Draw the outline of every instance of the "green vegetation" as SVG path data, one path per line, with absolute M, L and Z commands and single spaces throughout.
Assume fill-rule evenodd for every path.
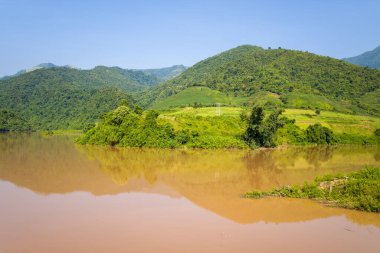
M 151 74 L 136 70 L 132 70 L 124 69 L 117 67 L 112 67 L 98 66 L 93 69 L 89 70 L 85 70 L 79 71 L 78 76 L 75 77 L 79 79 L 74 81 L 78 83 L 86 82 L 90 82 L 92 87 L 112 87 L 117 88 L 123 91 L 130 92 L 139 92 L 149 87 L 157 85 L 161 80 L 155 76 Z
M 113 146 L 118 145 L 126 147 L 149 147 L 172 148 L 178 146 L 178 142 L 173 128 L 170 124 L 157 121 L 158 113 L 154 111 L 149 111 L 144 116 L 126 106 L 120 106 L 115 110 L 110 112 L 103 116 L 102 121 L 93 128 L 87 131 L 83 137 L 79 139 L 80 143 L 96 144 L 101 145 L 109 145 Z
M 135 102 L 131 95 L 156 85 L 160 82 L 178 74 L 184 70 L 184 66 L 174 66 L 170 68 L 143 70 L 129 70 L 113 67 L 98 66 L 90 70 L 80 70 L 68 67 L 59 67 L 52 64 L 41 64 L 31 69 L 22 71 L 14 76 L 6 77 L 0 81 L 0 109 L 11 111 L 30 124 L 32 128 L 37 130 L 68 129 L 82 129 L 94 123 L 101 114 L 116 108 L 122 99 Z M 16 125 L 13 129 L 20 129 Z
M 26 131 L 32 131 L 32 128 L 29 122 L 22 118 L 18 115 L 11 111 L 2 109 L 1 111 L 0 109 L 0 132 L 17 131 L 25 132 Z
M 4 80 L 0 80 L 0 108 L 10 110 L 30 123 L 33 128 L 37 130 L 62 129 L 81 129 L 90 123 L 94 123 L 102 113 L 115 109 L 122 99 L 133 100 L 125 91 L 141 90 L 144 85 L 153 85 L 156 79 L 152 78 L 141 72 L 128 71 L 117 68 L 98 67 L 92 70 L 79 70 L 68 68 L 59 68 L 39 69 L 19 76 Z
M 287 94 L 283 94 L 280 98 L 283 103 L 282 105 L 288 108 L 311 109 L 319 109 L 327 111 L 336 111 L 346 113 L 352 113 L 352 105 L 351 107 L 342 101 L 338 102 L 321 95 L 311 94 L 304 94 L 296 92 L 292 92 Z
M 246 130 L 244 138 L 247 143 L 250 147 L 272 147 L 276 146 L 274 139 L 274 136 L 277 130 L 285 124 L 284 119 L 278 119 L 282 112 L 282 110 L 278 110 L 270 114 L 264 121 L 264 111 L 262 107 L 258 107 L 254 106 L 252 110 L 248 123 L 248 126 Z
M 380 144 L 379 139 L 375 137 L 374 130 L 380 127 L 380 119 L 377 117 L 363 116 L 339 113 L 328 111 L 321 111 L 319 115 L 315 113 L 315 111 L 310 110 L 290 109 L 286 109 L 283 115 L 290 119 L 294 119 L 296 125 L 299 129 L 292 128 L 292 131 L 300 134 L 300 130 L 306 130 L 310 125 L 319 124 L 328 128 L 334 133 L 336 143 L 341 144 Z M 286 140 L 287 133 L 283 133 L 285 130 L 279 130 L 282 140 L 283 141 L 279 143 L 297 144 L 290 140 Z M 287 126 L 283 127 L 287 129 Z
M 332 144 L 336 142 L 334 135 L 332 131 L 326 127 L 322 126 L 321 124 L 317 123 L 318 124 L 310 125 L 306 130 L 306 136 L 308 143 L 325 144 Z
M 171 148 L 183 146 L 194 148 L 212 148 L 247 147 L 241 137 L 242 121 L 237 121 L 231 117 L 207 117 L 184 115 L 173 117 L 174 116 L 160 115 L 155 111 L 150 111 L 139 113 L 134 109 L 124 106 L 120 106 L 119 108 L 104 115 L 101 120 L 95 127 L 91 128 L 85 133 L 83 137 L 79 138 L 78 142 L 83 144 L 116 145 L 126 147 L 150 147 Z
M 296 198 L 305 198 L 318 200 L 328 204 L 328 205 L 373 212 L 380 212 L 380 168 L 367 168 L 363 170 L 345 175 L 327 175 L 323 177 L 317 178 L 311 183 L 304 182 L 304 185 L 300 185 L 286 186 L 266 192 L 253 191 L 245 194 L 246 197 L 253 198 L 261 198 L 267 196 L 289 197 Z
M 123 115 L 115 111 L 105 114 L 96 126 L 90 124 L 86 128 L 85 135 L 80 142 L 84 144 L 116 145 L 128 147 L 164 147 L 169 148 L 178 147 L 201 148 L 236 148 L 259 147 L 272 147 L 287 144 L 299 145 L 310 144 L 380 144 L 380 139 L 376 134 L 376 130 L 380 125 L 380 119 L 367 116 L 357 116 L 321 111 L 319 115 L 310 110 L 302 110 L 288 109 L 283 112 L 279 110 L 264 112 L 262 108 L 255 106 L 252 114 L 248 114 L 239 107 L 221 107 L 219 116 L 215 107 L 199 108 L 188 107 L 157 113 L 156 124 L 151 124 L 158 127 L 158 132 L 162 131 L 161 126 L 165 126 L 165 134 L 154 133 L 153 129 L 146 128 L 145 119 L 149 111 L 144 112 L 136 104 Z M 333 121 L 335 129 L 355 130 L 344 133 L 332 131 L 330 125 Z M 356 130 L 362 125 L 364 120 L 373 124 L 366 124 L 365 131 Z M 158 144 L 148 138 L 153 138 L 154 134 L 161 136 Z M 117 125 L 110 119 L 119 114 L 120 121 Z M 134 124 L 128 123 L 128 128 L 124 127 L 122 122 L 129 122 L 135 120 Z M 298 116 L 310 120 L 306 122 L 299 120 Z M 137 136 L 143 140 L 133 140 Z M 123 138 L 132 140 L 127 143 Z M 259 113 L 256 108 L 261 108 Z M 143 132 L 149 130 L 149 133 Z
M 144 111 L 138 106 L 132 104 L 130 109 L 124 100 L 122 107 L 103 115 L 100 121 L 96 125 L 90 124 L 85 127 L 85 135 L 79 142 L 85 144 L 114 145 L 129 147 L 160 147 L 171 148 L 178 147 L 201 148 L 238 148 L 273 147 L 286 144 L 300 145 L 309 144 L 380 144 L 380 139 L 377 135 L 376 129 L 380 127 L 380 120 L 369 116 L 357 116 L 321 111 L 319 115 L 314 111 L 289 109 L 285 110 L 264 111 L 262 107 L 254 106 L 251 114 L 248 114 L 239 107 L 220 107 L 220 116 L 216 107 L 200 108 L 189 107 L 154 113 L 154 124 L 147 124 L 147 118 L 153 111 Z M 334 122 L 336 128 L 356 129 L 356 131 L 343 133 L 333 131 L 328 123 Z M 362 131 L 360 135 L 358 129 L 364 121 L 373 122 L 365 126 L 367 132 Z M 308 119 L 308 122 L 298 122 L 297 116 Z M 116 123 L 114 117 L 118 118 Z M 152 118 L 149 122 L 153 122 Z
M 343 60 L 360 66 L 374 68 L 380 69 L 380 46 L 378 46 L 378 47 L 371 51 L 369 51 L 357 56 L 348 58 L 344 58 Z
M 154 69 L 147 69 L 139 70 L 137 71 L 141 71 L 157 77 L 158 79 L 162 81 L 166 81 L 171 79 L 179 75 L 187 69 L 185 66 L 181 65 L 175 65 L 173 66 L 164 68 Z
M 304 108 L 328 110 L 350 113 L 369 114 L 380 115 L 380 107 L 366 102 L 364 98 L 368 97 L 380 87 L 380 71 L 359 67 L 340 60 L 299 51 L 281 49 L 271 50 L 265 50 L 259 47 L 251 46 L 240 46 L 204 60 L 194 65 L 178 76 L 158 86 L 148 90 L 138 96 L 138 100 L 145 106 L 152 105 L 191 87 L 203 86 L 230 96 L 244 98 L 253 105 L 258 101 L 254 98 L 259 93 L 267 92 L 274 95 L 271 102 L 280 103 L 286 108 Z M 185 101 L 181 106 L 187 106 L 189 102 Z
M 227 95 L 219 91 L 213 90 L 207 87 L 190 87 L 174 95 L 169 97 L 168 97 L 153 104 L 150 108 L 157 109 L 166 109 L 180 107 L 188 106 L 201 107 L 213 106 L 217 103 L 224 105 L 240 105 L 247 101 L 247 98 L 239 98 Z

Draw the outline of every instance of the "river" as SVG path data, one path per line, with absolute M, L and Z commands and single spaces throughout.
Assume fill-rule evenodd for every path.
M 176 150 L 130 149 L 84 146 L 74 144 L 73 137 L 65 136 L 44 137 L 37 134 L 0 134 L 0 253 L 71 252 L 91 253 L 102 252 L 209 252 L 356 252 L 380 252 L 380 214 L 328 207 L 314 201 L 282 198 L 246 199 L 239 197 L 244 193 L 254 189 L 267 190 L 277 186 L 311 181 L 317 176 L 331 173 L 355 171 L 366 166 L 380 166 L 380 148 L 371 146 L 337 146 L 291 147 L 272 150 Z

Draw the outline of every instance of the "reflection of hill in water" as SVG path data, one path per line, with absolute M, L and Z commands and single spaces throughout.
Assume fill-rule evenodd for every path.
M 267 189 L 284 184 L 301 183 L 327 173 L 348 171 L 360 168 L 364 165 L 380 164 L 375 158 L 379 153 L 379 147 L 365 147 L 300 147 L 276 150 L 246 151 L 229 150 L 225 151 L 168 150 L 114 149 L 100 147 L 74 146 L 68 137 L 58 137 L 42 138 L 36 135 L 17 137 L 8 134 L 0 136 L 0 178 L 42 194 L 82 191 L 90 192 L 95 195 L 112 194 L 127 192 L 152 192 L 177 197 L 183 196 L 198 205 L 222 216 L 240 223 L 251 223 L 263 220 L 269 222 L 293 222 L 344 214 L 357 223 L 368 224 L 375 224 L 380 227 L 379 215 L 325 207 L 315 202 L 302 200 L 276 199 L 252 200 L 239 198 L 239 195 L 251 189 Z

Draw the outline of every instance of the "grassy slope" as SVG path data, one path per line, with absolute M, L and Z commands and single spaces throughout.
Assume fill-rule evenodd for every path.
M 215 107 L 205 107 L 201 108 L 185 107 L 186 108 L 175 109 L 164 111 L 162 111 L 159 117 L 162 121 L 170 122 L 176 131 L 181 130 L 189 130 L 190 132 L 194 131 L 198 133 L 200 136 L 186 146 L 193 147 L 219 148 L 236 147 L 246 147 L 244 141 L 240 138 L 244 133 L 247 124 L 239 118 L 242 108 L 238 107 L 220 107 L 221 115 L 217 115 Z
M 291 109 L 286 109 L 283 115 L 291 119 L 295 119 L 297 125 L 304 129 L 311 124 L 320 123 L 325 126 L 331 129 L 336 133 L 340 134 L 343 133 L 368 136 L 373 135 L 373 133 L 376 128 L 380 128 L 380 118 L 376 117 L 346 114 L 328 111 L 321 111 L 320 115 L 316 115 L 313 110 Z
M 161 113 L 160 118 L 167 120 L 174 125 L 176 129 L 195 128 L 202 133 L 222 136 L 227 135 L 234 137 L 244 134 L 245 125 L 241 120 L 239 115 L 243 112 L 247 112 L 247 110 L 241 107 L 220 107 L 221 116 L 217 115 L 216 107 L 206 107 L 200 108 L 186 107 L 163 111 Z M 333 130 L 336 134 L 341 135 L 344 133 L 349 135 L 358 136 L 365 138 L 372 137 L 375 129 L 380 127 L 380 118 L 368 116 L 362 116 L 346 114 L 328 111 L 321 111 L 320 115 L 316 115 L 313 110 L 291 109 L 286 109 L 283 115 L 291 119 L 296 119 L 296 125 L 305 130 L 311 124 L 319 123 Z
M 357 107 L 353 107 L 351 103 L 343 100 L 339 102 L 321 95 L 311 94 L 305 94 L 297 92 L 293 92 L 281 95 L 266 91 L 259 91 L 248 97 L 240 96 L 234 96 L 233 93 L 225 93 L 202 86 L 197 87 L 190 87 L 183 90 L 176 94 L 157 101 L 150 106 L 150 109 L 164 110 L 169 109 L 173 109 L 179 107 L 187 107 L 192 106 L 196 103 L 203 106 L 213 106 L 217 103 L 219 103 L 223 106 L 248 106 L 258 105 L 267 108 L 272 109 L 275 107 L 296 108 L 303 109 L 311 109 L 318 108 L 322 110 L 339 112 L 344 113 L 350 113 L 354 112 L 366 115 L 368 111 Z M 380 95 L 380 89 L 374 92 L 368 93 L 364 96 L 363 105 L 369 108 L 374 105 L 380 107 L 380 102 L 377 95 Z
M 340 113 L 328 111 L 321 111 L 320 115 L 316 115 L 314 110 L 294 109 L 286 109 L 283 114 L 285 116 L 291 119 L 296 119 L 296 125 L 300 126 L 302 129 L 306 129 L 310 125 L 317 123 L 320 123 L 338 133 L 344 133 L 342 132 L 364 135 L 372 135 L 375 129 L 380 127 L 380 118 L 369 116 L 363 116 Z M 216 107 L 205 107 L 201 108 L 185 107 L 162 112 L 162 116 L 193 116 L 212 117 L 217 116 L 216 111 Z M 220 110 L 222 116 L 238 117 L 245 110 L 241 107 L 221 107 Z
M 216 103 L 220 103 L 224 105 L 240 105 L 248 99 L 246 98 L 239 98 L 227 95 L 219 91 L 215 90 L 205 87 L 190 87 L 174 95 L 169 97 L 162 100 L 158 101 L 151 106 L 152 109 L 165 109 L 184 106 L 191 106 L 195 103 L 199 104 L 212 106 Z

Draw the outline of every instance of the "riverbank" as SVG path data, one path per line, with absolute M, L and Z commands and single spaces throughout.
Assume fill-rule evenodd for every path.
M 320 116 L 326 112 L 307 114 L 311 121 L 306 122 L 293 118 L 279 115 L 271 119 L 272 112 L 266 112 L 260 117 L 260 122 L 250 122 L 249 112 L 241 112 L 239 116 L 234 114 L 226 115 L 214 115 L 206 108 L 201 108 L 202 116 L 197 110 L 183 109 L 178 109 L 176 114 L 166 112 L 146 111 L 138 110 L 134 107 L 122 106 L 103 115 L 98 123 L 86 129 L 84 135 L 77 141 L 82 144 L 89 144 L 128 147 L 175 148 L 181 147 L 210 149 L 227 148 L 243 148 L 272 147 L 283 145 L 328 144 L 367 144 L 374 145 L 380 143 L 380 138 L 375 132 L 380 126 L 380 121 L 370 117 L 366 117 L 365 125 L 363 122 L 364 116 L 343 115 L 335 113 L 325 114 L 328 116 Z M 332 126 L 344 126 L 344 132 L 334 132 Z M 363 129 L 360 133 L 353 131 L 352 124 Z M 253 131 L 248 133 L 249 124 L 254 124 L 249 128 Z M 287 109 L 288 114 L 293 111 Z M 296 112 L 301 114 L 306 112 Z M 249 140 L 249 136 L 254 139 Z
M 269 196 L 281 197 L 298 198 L 311 199 L 319 201 L 329 206 L 341 207 L 350 209 L 354 209 L 371 212 L 380 212 L 380 168 L 366 168 L 356 172 L 345 174 L 326 175 L 321 177 L 317 177 L 314 181 L 310 183 L 306 182 L 302 185 L 289 185 L 274 189 L 270 191 L 254 191 L 246 193 L 244 196 L 248 198 L 261 198 Z

